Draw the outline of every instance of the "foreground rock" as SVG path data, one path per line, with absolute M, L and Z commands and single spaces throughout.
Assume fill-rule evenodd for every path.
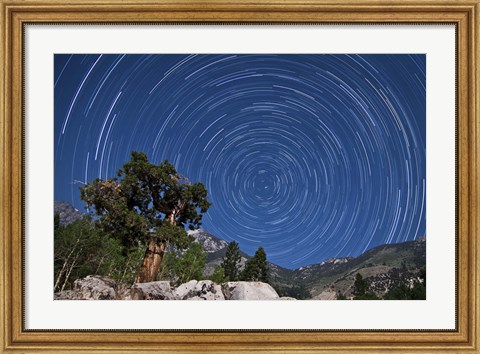
M 284 297 L 280 298 L 274 289 L 268 284 L 260 282 L 230 282 L 219 285 L 209 280 L 192 280 L 175 288 L 171 286 L 169 281 L 160 281 L 145 283 L 136 283 L 130 288 L 125 288 L 125 286 L 117 286 L 114 280 L 106 277 L 96 276 L 88 276 L 82 279 L 77 279 L 74 283 L 74 289 L 55 293 L 54 299 L 59 300 L 112 300 L 116 299 L 121 300 L 295 300 L 294 298 Z
M 272 286 L 266 283 L 258 282 L 229 282 L 222 284 L 222 290 L 224 295 L 227 300 L 278 300 L 279 296 Z
M 115 281 L 107 277 L 95 276 L 87 276 L 86 278 L 75 280 L 73 290 L 59 292 L 55 294 L 54 299 L 59 300 L 116 300 L 116 289 L 117 287 Z
M 221 286 L 216 284 L 209 280 L 203 280 L 199 281 L 195 280 L 192 280 L 188 282 L 183 284 L 176 288 L 174 292 L 178 300 L 225 300 L 224 293 L 223 295 Z
M 155 281 L 157 282 L 141 283 L 136 283 L 132 286 L 131 291 L 131 299 L 134 300 L 177 300 L 173 292 L 169 281 Z

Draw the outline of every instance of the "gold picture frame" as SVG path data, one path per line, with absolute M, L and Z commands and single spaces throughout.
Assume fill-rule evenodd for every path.
M 291 353 L 338 352 L 399 353 L 412 352 L 459 353 L 480 353 L 480 317 L 479 244 L 478 225 L 480 217 L 478 192 L 479 180 L 480 89 L 479 71 L 480 51 L 479 34 L 480 0 L 411 0 L 400 2 L 390 2 L 382 0 L 288 0 L 284 1 L 270 0 L 241 2 L 228 0 L 202 2 L 184 0 L 153 2 L 138 0 L 0 0 L 2 41 L 0 52 L 2 77 L 0 100 L 1 112 L 0 122 L 2 166 L 0 173 L 2 188 L 2 235 L 0 242 L 2 257 L 0 277 L 0 311 L 2 318 L 1 351 L 6 353 L 61 352 L 96 352 L 109 353 L 132 352 L 278 352 Z M 24 325 L 23 224 L 25 219 L 23 180 L 24 176 L 23 63 L 24 24 L 29 23 L 161 23 L 294 23 L 419 24 L 423 23 L 452 24 L 456 25 L 457 138 L 457 325 L 454 331 L 407 331 L 399 330 L 311 331 L 307 330 L 251 331 L 242 330 L 232 331 L 155 331 L 25 330 Z

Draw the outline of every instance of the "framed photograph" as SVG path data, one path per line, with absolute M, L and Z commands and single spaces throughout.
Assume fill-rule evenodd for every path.
M 11 1 L 1 1 L 3 85 L 1 94 L 2 170 L 2 270 L 1 274 L 2 352 L 146 352 L 361 352 L 479 352 L 478 249 L 478 143 L 479 123 L 478 24 L 479 0 L 450 3 L 416 1 L 393 5 L 378 2 L 272 1 L 246 3 L 185 1 L 153 3 L 137 1 Z

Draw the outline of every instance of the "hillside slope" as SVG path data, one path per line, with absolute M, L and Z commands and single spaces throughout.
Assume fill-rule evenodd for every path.
M 328 259 L 320 263 L 301 267 L 293 270 L 268 262 L 270 282 L 282 296 L 291 296 L 300 298 L 323 299 L 335 299 L 338 293 L 344 294 L 347 298 L 351 298 L 356 274 L 360 273 L 377 296 L 382 297 L 390 290 L 401 284 L 412 284 L 419 279 L 419 274 L 425 270 L 426 258 L 426 243 L 424 237 L 417 240 L 396 244 L 382 245 L 371 249 L 357 257 L 345 257 Z M 210 276 L 216 267 L 222 263 L 227 248 L 228 242 L 213 235 L 203 230 L 187 231 L 193 236 L 196 242 L 200 243 L 207 256 L 206 262 L 205 277 Z M 85 215 L 67 203 L 55 201 L 55 213 L 59 213 L 61 225 L 65 225 Z M 251 256 L 241 251 L 241 261 L 240 268 L 243 269 L 245 263 Z
M 425 267 L 426 257 L 426 243 L 423 238 L 416 241 L 412 241 L 396 244 L 382 245 L 369 250 L 357 257 L 332 258 L 320 263 L 302 267 L 294 270 L 287 269 L 270 262 L 269 261 L 270 281 L 277 290 L 282 289 L 287 293 L 290 288 L 304 288 L 309 294 L 308 298 L 319 299 L 331 299 L 336 298 L 337 291 L 351 298 L 356 274 L 360 273 L 370 284 L 376 295 L 381 297 L 394 287 L 404 283 L 411 283 L 416 280 L 421 269 Z M 216 237 L 204 231 L 198 230 L 190 233 L 195 237 L 196 241 L 201 243 L 207 255 L 207 264 L 206 275 L 212 274 L 215 267 L 221 264 L 226 251 L 227 242 Z M 241 268 L 250 256 L 242 252 Z

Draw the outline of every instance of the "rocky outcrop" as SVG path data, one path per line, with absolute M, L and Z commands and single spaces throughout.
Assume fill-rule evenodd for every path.
M 116 285 L 115 281 L 111 279 L 106 277 L 96 276 L 88 276 L 83 279 L 77 279 L 74 283 L 74 290 L 81 294 L 82 298 L 89 300 L 91 299 L 96 300 L 114 300 L 116 297 Z
M 266 283 L 258 282 L 245 282 L 228 282 L 222 284 L 222 290 L 225 296 L 226 300 L 278 300 L 279 296 L 272 286 Z
M 54 300 L 78 300 L 77 295 L 74 291 L 69 290 L 65 290 L 55 293 L 54 294 Z
M 297 300 L 290 297 L 282 297 L 281 299 L 274 289 L 268 284 L 260 282 L 230 282 L 221 284 L 217 284 L 209 280 L 192 280 L 175 288 L 171 286 L 169 281 L 160 281 L 145 283 L 135 283 L 130 289 L 119 286 L 110 278 L 98 276 L 87 276 L 86 278 L 78 279 L 74 282 L 74 289 L 65 291 L 59 292 L 54 295 L 54 300 L 112 300 L 116 299 L 121 300 Z
M 226 248 L 228 244 L 225 240 L 222 240 L 204 231 L 200 230 L 188 230 L 187 232 L 189 235 L 194 237 L 195 241 L 201 244 L 203 249 L 206 253 L 214 253 L 222 250 Z
M 412 288 L 416 282 L 422 282 L 422 280 L 419 276 L 418 273 L 412 272 L 406 269 L 397 268 L 393 268 L 387 272 L 368 277 L 366 280 L 368 283 L 371 290 L 378 296 L 383 296 L 393 289 L 403 284 L 407 285 L 408 288 Z
M 136 283 L 132 286 L 131 291 L 131 299 L 134 300 L 177 300 L 173 292 L 169 281 L 155 281 L 157 282 L 140 283 Z
M 75 280 L 73 290 L 62 291 L 55 294 L 54 299 L 59 300 L 116 300 L 116 285 L 115 281 L 107 277 L 95 276 L 88 276 L 84 278 Z
M 192 280 L 188 282 L 183 284 L 176 288 L 174 292 L 178 300 L 225 300 L 224 293 L 223 295 L 221 286 L 216 284 L 209 280 L 203 280 L 199 281 L 195 280 Z
M 65 226 L 79 219 L 83 218 L 85 214 L 76 209 L 68 203 L 60 201 L 54 201 L 54 214 L 59 214 L 59 219 L 60 225 Z

